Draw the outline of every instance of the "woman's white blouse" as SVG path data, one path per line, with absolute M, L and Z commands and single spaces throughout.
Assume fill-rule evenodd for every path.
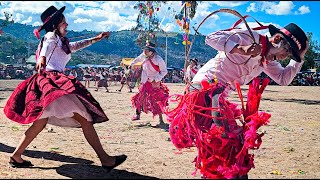
M 66 54 L 62 49 L 62 42 L 59 36 L 54 34 L 53 32 L 49 32 L 45 34 L 43 42 L 43 45 L 40 52 L 39 57 L 44 56 L 46 57 L 46 69 L 47 71 L 51 71 L 55 70 L 56 71 L 63 72 L 65 68 L 66 65 L 71 58 L 71 52 L 70 54 Z M 73 42 L 69 43 L 69 46 L 72 53 L 84 48 L 92 44 L 91 39 L 80 40 L 82 41 Z

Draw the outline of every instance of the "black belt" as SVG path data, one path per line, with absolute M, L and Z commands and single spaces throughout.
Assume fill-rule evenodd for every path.
M 63 73 L 57 70 L 51 70 L 46 72 L 50 72 Z
M 58 73 L 64 73 L 56 70 L 51 70 L 46 72 L 53 73 L 54 75 L 58 75 Z

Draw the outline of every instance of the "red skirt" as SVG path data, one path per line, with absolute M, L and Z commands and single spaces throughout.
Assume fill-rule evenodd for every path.
M 85 87 L 78 80 L 73 77 L 69 76 L 59 72 L 52 72 L 43 72 L 42 75 L 36 74 L 30 77 L 18 85 L 9 98 L 4 108 L 4 112 L 7 117 L 12 120 L 21 124 L 26 124 L 31 123 L 35 121 L 40 118 L 45 108 L 56 99 L 62 96 L 69 94 L 75 94 L 83 104 L 88 112 L 92 117 L 94 123 L 99 123 L 104 122 L 109 120 L 99 104 Z
M 140 86 L 139 88 L 139 92 L 135 95 L 131 99 L 133 107 L 146 113 L 151 112 L 153 113 L 153 116 L 155 116 L 163 113 L 162 108 L 163 107 L 168 105 L 167 101 L 169 97 L 169 90 L 167 86 L 160 82 L 154 87 L 150 82 L 146 82 L 146 83 Z
M 246 109 L 242 109 L 237 108 L 237 104 L 231 102 L 227 100 L 227 95 L 224 84 L 216 83 L 208 84 L 208 81 L 203 81 L 202 85 L 202 89 L 190 91 L 187 89 L 185 95 L 174 95 L 178 98 L 170 100 L 178 102 L 178 106 L 170 111 L 167 106 L 164 111 L 170 124 L 169 131 L 172 143 L 179 149 L 192 147 L 196 146 L 198 150 L 198 154 L 194 160 L 197 172 L 199 170 L 203 178 L 220 179 L 228 179 L 237 178 L 247 174 L 250 169 L 254 167 L 254 155 L 249 153 L 248 149 L 258 149 L 262 141 L 263 133 L 259 134 L 256 132 L 262 125 L 266 125 L 271 115 L 265 112 L 259 112 L 258 109 L 262 93 L 269 81 L 264 80 L 260 89 L 259 84 L 260 80 L 254 79 L 252 84 L 249 87 L 247 103 Z M 240 87 L 241 86 L 237 85 L 240 99 L 243 103 Z M 218 106 L 212 107 L 212 102 L 217 102 Z M 212 100 L 212 97 L 218 97 L 218 101 Z

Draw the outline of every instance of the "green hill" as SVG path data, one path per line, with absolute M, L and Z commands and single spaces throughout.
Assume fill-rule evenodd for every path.
M 81 63 L 86 64 L 111 64 L 118 65 L 121 59 L 125 57 L 136 57 L 143 51 L 135 44 L 135 40 L 138 36 L 138 32 L 125 30 L 123 31 L 111 32 L 111 37 L 107 40 L 103 40 L 84 49 L 73 54 L 72 59 L 67 65 L 73 65 Z M 0 53 L 0 62 L 15 64 L 16 59 L 29 56 L 28 55 L 34 54 L 38 44 L 38 39 L 34 36 L 33 31 L 36 27 L 17 23 L 13 23 L 3 28 L 3 33 L 0 37 L 0 49 L 3 49 Z M 182 35 L 175 33 L 168 33 L 167 42 L 168 47 L 167 48 L 168 66 L 183 67 L 185 59 L 185 47 L 182 43 Z M 205 36 L 197 36 L 192 48 L 190 55 L 190 58 L 198 58 L 200 62 L 204 63 L 215 55 L 218 52 L 204 43 Z M 92 37 L 98 34 L 100 32 L 86 31 L 87 30 L 79 32 L 71 31 L 68 32 L 67 36 L 73 41 L 79 40 L 79 39 Z M 157 33 L 157 50 L 161 57 L 165 58 L 165 49 L 166 39 L 165 34 Z M 41 36 L 44 35 L 42 31 Z M 189 38 L 192 39 L 193 35 Z

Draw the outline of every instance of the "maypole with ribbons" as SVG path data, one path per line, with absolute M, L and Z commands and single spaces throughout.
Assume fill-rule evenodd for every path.
M 189 45 L 192 43 L 189 41 L 190 25 L 190 21 L 194 16 L 196 12 L 197 2 L 195 1 L 182 1 L 181 7 L 182 5 L 182 7 L 179 14 L 175 15 L 175 18 L 178 25 L 179 25 L 183 32 L 182 37 L 183 35 L 183 41 L 182 43 L 185 47 L 185 59 L 184 67 L 185 71 L 188 65 L 188 51 Z
M 136 40 L 136 43 L 141 47 L 145 46 L 146 41 L 152 41 L 156 44 L 156 36 L 155 32 L 161 30 L 160 28 L 160 24 L 159 20 L 156 15 L 159 10 L 160 12 L 161 5 L 162 3 L 166 3 L 166 1 L 139 1 L 134 5 L 134 9 L 138 9 L 139 13 L 136 21 L 137 25 L 131 29 L 134 31 L 139 31 L 139 34 Z

